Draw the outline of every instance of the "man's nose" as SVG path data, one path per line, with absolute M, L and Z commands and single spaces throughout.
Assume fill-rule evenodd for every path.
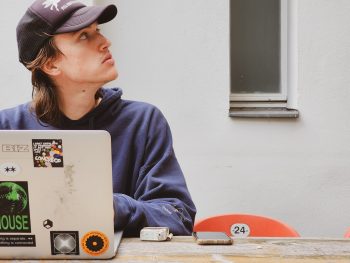
M 111 41 L 107 38 L 105 36 L 101 35 L 101 43 L 100 47 L 101 51 L 102 51 L 110 47 L 111 45 Z

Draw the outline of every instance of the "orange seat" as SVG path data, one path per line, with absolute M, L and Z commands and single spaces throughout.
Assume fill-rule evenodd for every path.
M 261 216 L 245 214 L 227 214 L 223 215 L 219 215 L 210 217 L 197 221 L 194 226 L 194 232 L 203 231 L 207 231 L 211 232 L 218 231 L 227 233 L 229 236 L 240 237 L 300 237 L 300 235 L 291 227 L 280 221 L 270 218 Z
M 346 232 L 344 236 L 344 238 L 350 238 L 350 227 Z

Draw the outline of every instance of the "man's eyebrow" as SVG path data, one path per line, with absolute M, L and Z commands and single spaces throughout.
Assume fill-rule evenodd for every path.
M 85 27 L 87 28 L 84 28 L 78 31 L 73 32 L 73 36 L 79 35 L 81 33 L 89 27 Z
M 94 23 L 86 27 L 81 29 L 81 30 L 73 32 L 73 36 L 78 35 L 78 34 L 83 32 L 85 30 L 93 27 L 94 25 Z M 96 25 L 96 28 L 98 28 L 98 25 Z

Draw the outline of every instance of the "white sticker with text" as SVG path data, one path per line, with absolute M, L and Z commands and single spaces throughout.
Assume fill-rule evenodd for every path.
M 7 162 L 9 163 L 4 163 L 0 164 L 0 175 L 7 176 L 14 176 L 18 175 L 21 171 L 21 169 L 19 165 L 15 163 Z

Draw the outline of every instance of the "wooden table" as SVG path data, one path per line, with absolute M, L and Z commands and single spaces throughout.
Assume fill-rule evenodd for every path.
M 143 263 L 156 262 L 163 263 L 167 262 L 178 263 L 182 262 L 201 263 L 209 262 L 226 263 L 313 263 L 350 263 L 350 239 L 307 239 L 257 238 L 235 239 L 233 245 L 210 245 L 202 246 L 195 243 L 192 237 L 174 237 L 172 241 L 162 242 L 150 242 L 140 241 L 139 238 L 123 238 L 116 257 L 110 260 L 74 260 L 73 262 L 85 262 L 89 263 L 96 262 L 138 263 Z M 40 260 L 40 263 L 51 262 L 53 261 L 61 263 L 73 261 L 70 260 Z M 34 261 L 16 260 L 16 262 L 38 262 Z M 13 262 L 8 260 L 0 260 L 1 263 Z
M 317 263 L 321 262 L 334 263 L 350 263 L 350 240 L 340 239 L 309 239 L 261 238 L 235 239 L 233 245 L 224 246 L 210 245 L 201 246 L 196 244 L 192 237 L 174 237 L 172 241 L 162 242 L 151 242 L 141 241 L 137 238 L 125 238 L 121 241 L 117 256 L 112 260 L 118 262 L 130 262 L 134 263 L 149 262 L 189 262 L 193 263 L 200 262 L 215 262 L 226 263 L 230 262 L 239 263 L 244 263 L 248 262 L 257 263 L 265 262 L 270 263 L 297 263 L 301 262 L 308 263 Z

